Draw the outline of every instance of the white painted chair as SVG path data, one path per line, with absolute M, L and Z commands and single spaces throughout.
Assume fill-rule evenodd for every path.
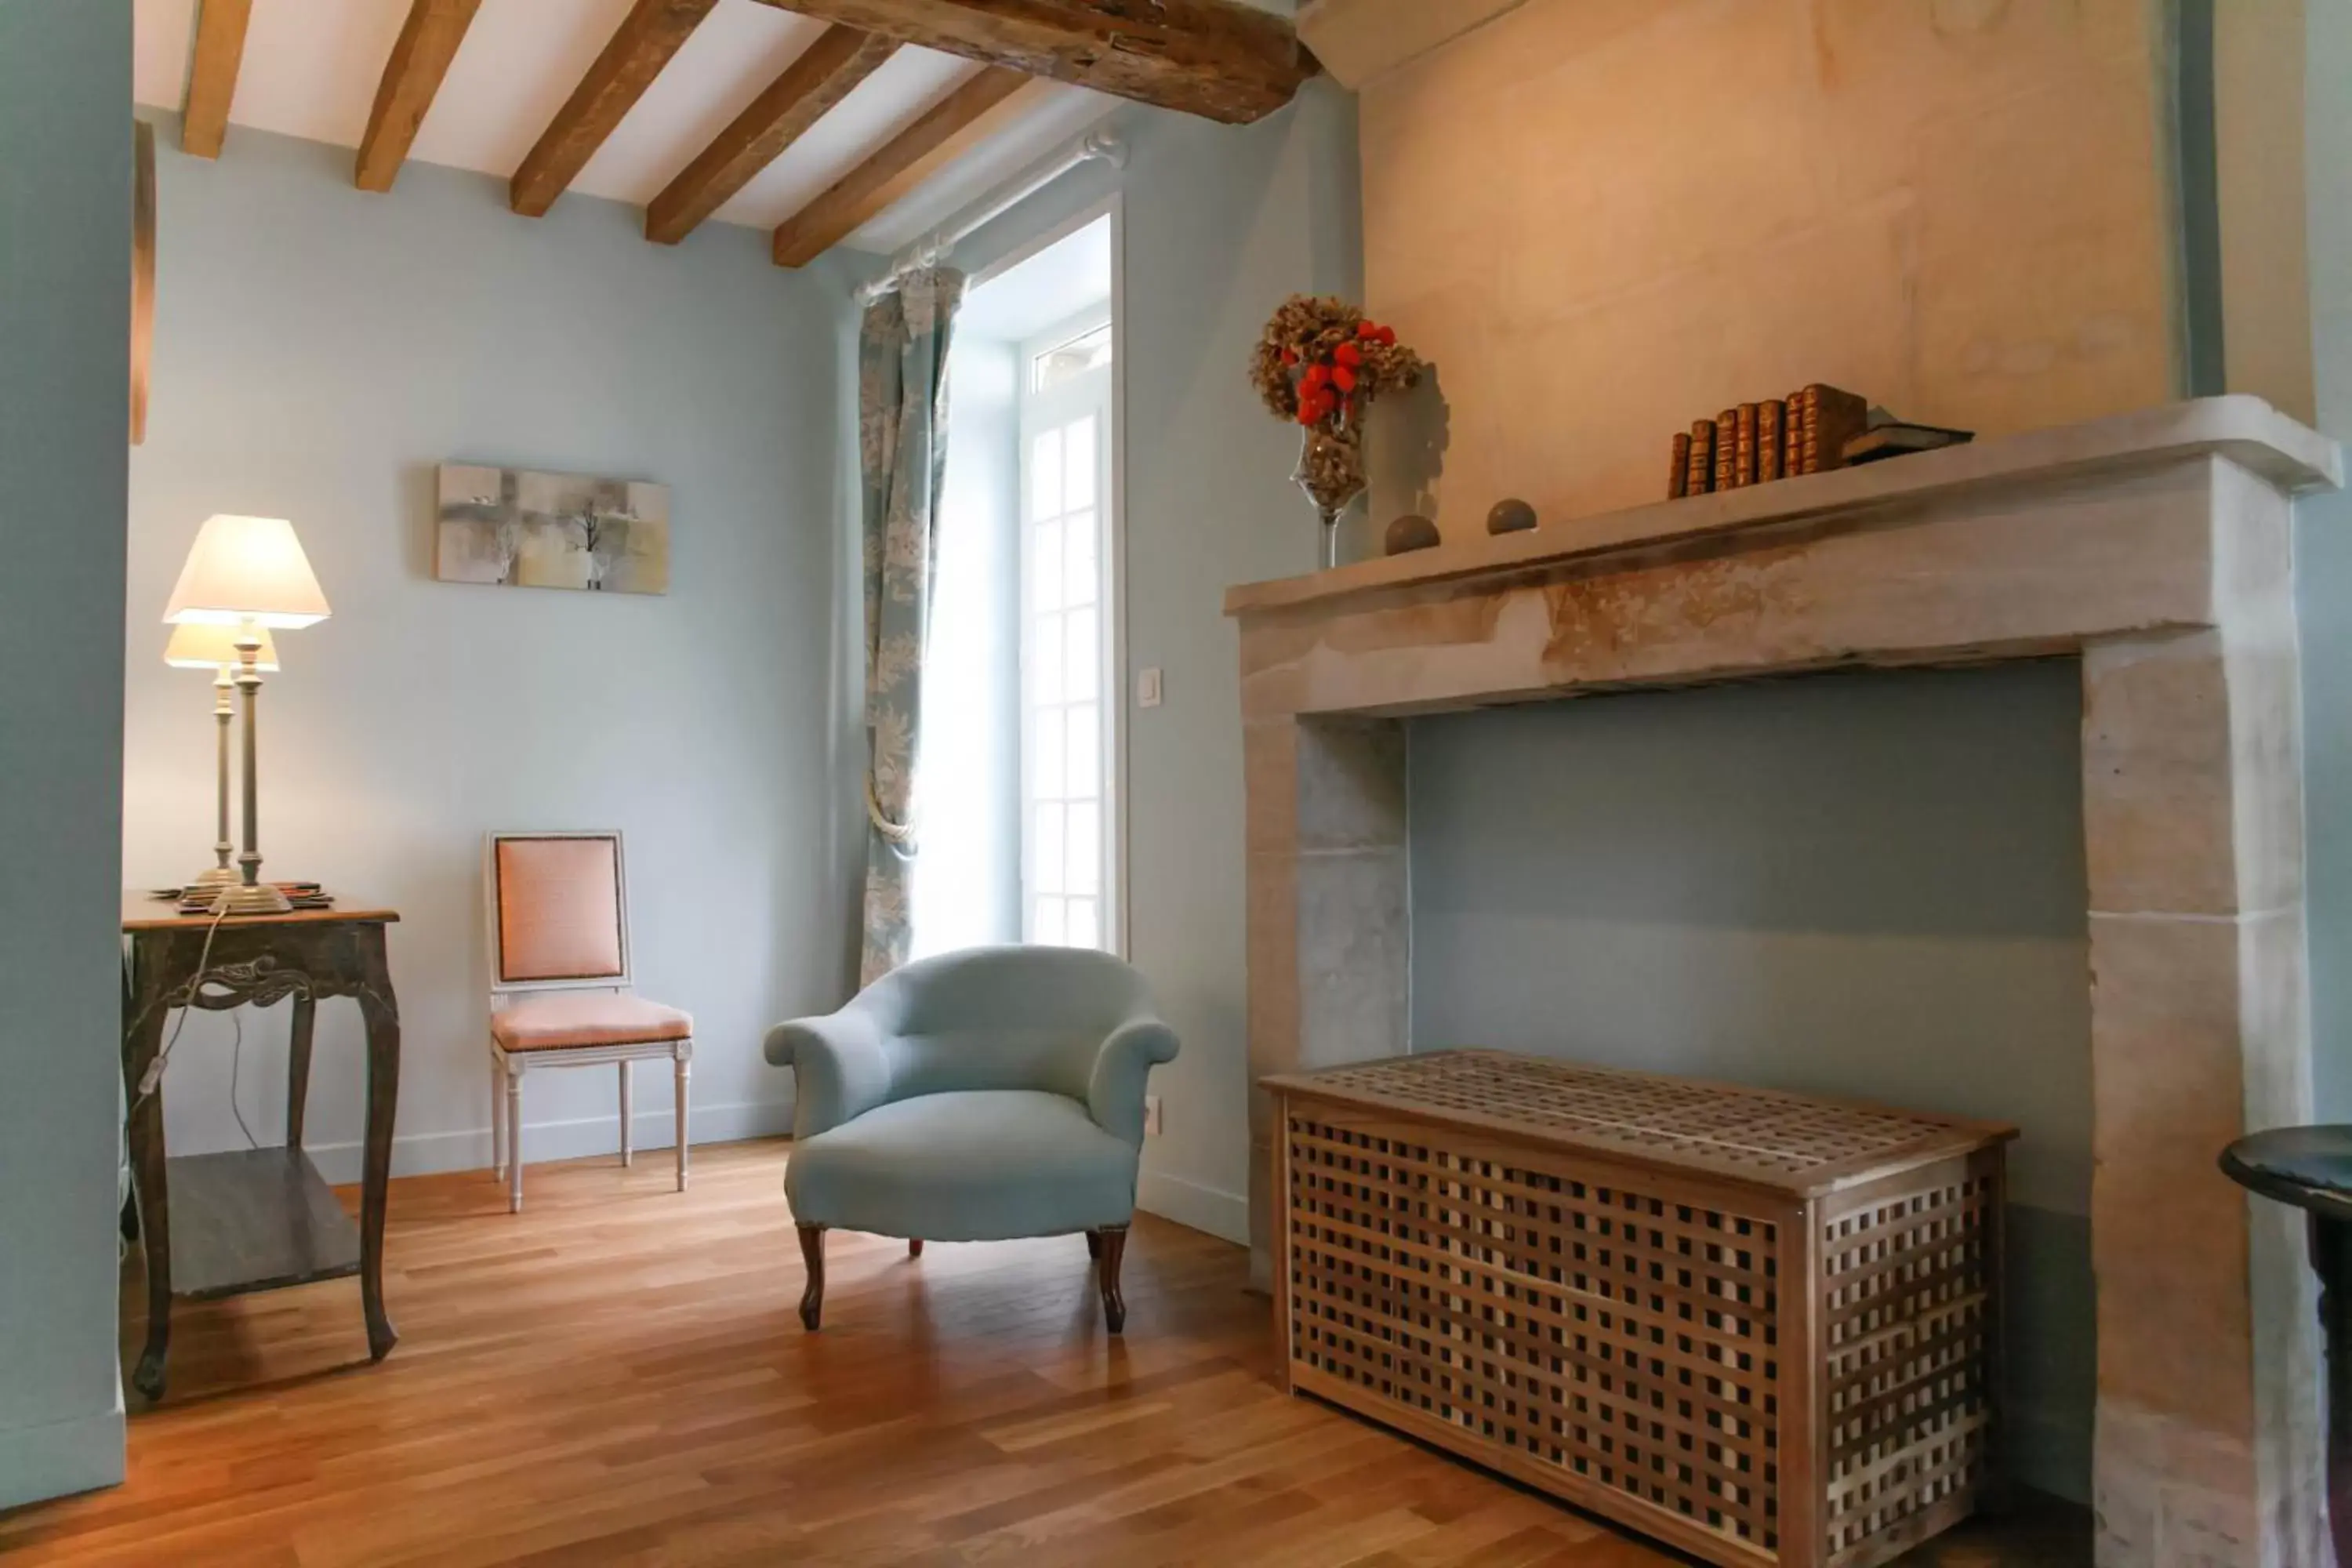
M 692 1023 L 689 1014 L 631 994 L 624 852 L 619 832 L 489 833 L 485 841 L 485 881 L 491 966 L 490 1024 L 493 1171 L 509 1183 L 509 1212 L 520 1212 L 522 1203 L 521 1085 L 528 1070 L 553 1067 L 618 1066 L 621 1162 L 633 1163 L 631 1063 L 641 1058 L 668 1058 L 675 1064 L 677 1191 L 686 1190 Z

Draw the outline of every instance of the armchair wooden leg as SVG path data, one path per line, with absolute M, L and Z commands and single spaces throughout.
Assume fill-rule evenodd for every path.
M 922 1255 L 924 1244 L 922 1238 L 910 1238 L 908 1242 L 908 1256 L 912 1258 L 919 1258 Z
M 803 1224 L 797 1227 L 808 1282 L 800 1304 L 800 1316 L 805 1330 L 814 1331 L 819 1330 L 824 1285 L 823 1247 L 825 1226 Z
M 1102 1256 L 1102 1245 L 1100 1232 L 1089 1230 L 1086 1234 L 1087 1246 L 1090 1260 L 1099 1261 Z
M 1122 1333 L 1126 1313 L 1126 1306 L 1120 1288 L 1120 1271 L 1128 1226 L 1108 1226 L 1088 1235 L 1098 1247 L 1098 1281 L 1107 1327 L 1112 1334 Z

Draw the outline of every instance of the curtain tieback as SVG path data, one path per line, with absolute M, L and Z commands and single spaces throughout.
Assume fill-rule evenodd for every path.
M 916 833 L 912 821 L 903 824 L 892 822 L 877 798 L 873 773 L 869 769 L 865 779 L 865 795 L 870 822 L 876 830 L 889 843 L 904 851 L 912 852 Z

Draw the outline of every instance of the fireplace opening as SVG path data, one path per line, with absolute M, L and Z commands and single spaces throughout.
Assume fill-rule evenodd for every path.
M 1617 694 L 1420 719 L 1407 724 L 1412 935 L 1410 1027 L 1416 1051 L 1472 1045 L 2017 1123 L 2023 1134 L 2010 1150 L 2004 1467 L 2016 1481 L 2079 1502 L 2090 1499 L 2096 1357 L 2090 1226 L 2091 1062 L 2079 661 L 2065 658 L 1957 670 L 1851 671 L 1691 689 Z

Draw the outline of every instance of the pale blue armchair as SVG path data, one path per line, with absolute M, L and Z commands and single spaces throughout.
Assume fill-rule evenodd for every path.
M 1142 976 L 1117 958 L 1092 950 L 992 946 L 915 962 L 876 982 L 835 1015 L 778 1025 L 765 1037 L 766 1059 L 795 1071 L 794 1141 L 784 1182 L 808 1272 L 800 1314 L 807 1330 L 819 1328 L 824 1289 L 823 1235 L 833 1227 L 905 1237 L 918 1258 L 925 1239 L 978 1241 L 1085 1233 L 1110 1332 L 1122 1331 L 1125 1311 L 1118 1274 L 1135 1200 L 1150 1068 L 1178 1055 L 1177 1037 L 1155 1016 Z

